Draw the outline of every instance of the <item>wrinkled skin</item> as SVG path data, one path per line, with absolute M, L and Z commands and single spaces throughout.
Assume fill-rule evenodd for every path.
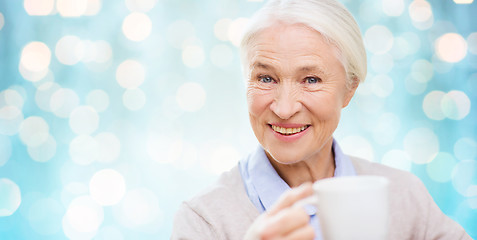
M 338 125 L 342 109 L 348 105 L 358 85 L 357 81 L 348 86 L 345 70 L 340 60 L 337 48 L 326 41 L 320 33 L 305 26 L 297 24 L 291 25 L 276 23 L 258 34 L 247 53 L 246 72 L 248 77 L 247 100 L 251 125 L 255 135 L 265 151 L 271 163 L 277 172 L 292 188 L 307 182 L 313 182 L 320 179 L 333 176 L 335 167 L 332 149 L 332 135 Z M 285 196 L 270 210 L 258 218 L 249 231 L 249 239 L 283 239 L 309 231 L 308 217 L 303 210 L 292 207 L 294 202 L 301 199 L 301 193 L 293 193 L 293 197 Z M 299 235 L 304 238 L 288 238 L 291 239 L 313 239 L 312 235 Z

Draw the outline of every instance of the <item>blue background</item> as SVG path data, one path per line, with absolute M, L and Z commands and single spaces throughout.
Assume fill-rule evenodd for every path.
M 1 0 L 0 9 L 0 239 L 169 239 L 173 216 L 180 203 L 196 194 L 256 147 L 257 143 L 248 122 L 244 85 L 236 42 L 242 25 L 264 2 L 239 0 L 163 0 L 91 1 L 43 0 L 40 8 L 29 7 L 30 1 Z M 343 114 L 335 135 L 345 152 L 413 172 L 423 181 L 443 212 L 461 224 L 473 238 L 477 237 L 477 3 L 458 4 L 450 0 L 429 1 L 419 5 L 409 0 L 358 1 L 342 0 L 360 24 L 368 52 L 368 76 Z M 72 17 L 64 7 L 72 2 L 77 4 L 72 10 L 80 16 Z

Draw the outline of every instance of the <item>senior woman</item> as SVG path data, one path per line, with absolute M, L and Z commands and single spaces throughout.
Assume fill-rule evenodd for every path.
M 298 201 L 312 194 L 311 183 L 324 178 L 359 175 L 378 175 L 387 177 L 390 181 L 390 217 L 388 239 L 470 239 L 463 228 L 443 214 L 434 202 L 422 183 L 411 174 L 345 155 L 332 135 L 339 123 L 341 110 L 349 104 L 359 84 L 366 77 L 366 55 L 358 25 L 343 5 L 334 0 L 271 0 L 255 14 L 241 44 L 242 63 L 247 81 L 247 98 L 250 122 L 255 135 L 260 144 L 256 151 L 240 161 L 237 167 L 223 174 L 216 183 L 207 190 L 191 200 L 183 203 L 175 218 L 172 239 L 322 239 L 318 214 L 293 205 Z

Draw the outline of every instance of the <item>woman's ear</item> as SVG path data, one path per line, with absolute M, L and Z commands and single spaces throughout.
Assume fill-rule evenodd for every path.
M 357 88 L 359 85 L 360 81 L 357 76 L 353 75 L 351 78 L 351 81 L 346 84 L 346 89 L 345 98 L 343 102 L 343 106 L 341 107 L 345 108 L 348 105 L 355 93 Z

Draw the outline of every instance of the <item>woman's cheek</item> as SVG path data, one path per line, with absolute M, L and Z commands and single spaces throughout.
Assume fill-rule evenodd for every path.
M 304 102 L 303 102 L 307 109 L 311 112 L 313 116 L 319 120 L 325 120 L 334 119 L 341 109 L 341 107 L 337 103 L 334 95 L 324 91 L 316 92 L 306 94 L 304 98 Z
M 249 112 L 255 115 L 259 115 L 263 111 L 267 104 L 267 102 L 270 102 L 270 99 L 271 95 L 268 90 L 259 89 L 250 87 L 247 91 L 247 100 L 248 104 Z

